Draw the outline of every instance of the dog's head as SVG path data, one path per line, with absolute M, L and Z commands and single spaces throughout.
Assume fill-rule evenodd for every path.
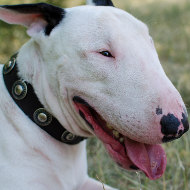
M 0 19 L 12 24 L 20 24 L 28 27 L 28 33 L 32 38 L 29 43 L 22 47 L 18 56 L 18 61 L 22 66 L 20 69 L 20 75 L 33 84 L 40 99 L 48 109 L 69 131 L 79 135 L 86 135 L 95 134 L 104 144 L 109 153 L 114 160 L 125 169 L 140 169 L 151 179 L 157 179 L 163 174 L 166 164 L 166 158 L 164 150 L 158 144 L 176 139 L 182 136 L 189 128 L 186 109 L 180 95 L 165 74 L 159 61 L 158 56 L 146 25 L 129 14 L 121 10 L 113 7 L 112 1 L 94 0 L 91 6 L 81 6 L 67 9 L 63 9 L 46 4 L 37 4 L 10 6 L 1 6 L 0 11 Z

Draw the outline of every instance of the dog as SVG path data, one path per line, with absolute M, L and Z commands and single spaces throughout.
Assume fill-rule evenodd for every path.
M 64 9 L 45 3 L 17 5 L 12 6 L 6 5 L 0 6 L 0 19 L 11 24 L 18 24 L 27 27 L 27 33 L 31 38 L 5 65 L 1 65 L 0 94 L 0 190 L 102 190 L 104 186 L 99 182 L 87 176 L 86 144 L 85 139 L 94 135 L 101 140 L 112 159 L 123 168 L 127 170 L 141 170 L 149 179 L 154 180 L 162 176 L 166 167 L 166 155 L 160 144 L 179 138 L 189 129 L 187 112 L 181 96 L 167 77 L 160 63 L 153 41 L 150 36 L 146 25 L 128 13 L 115 7 L 111 0 L 89 0 L 87 5 Z M 105 190 L 115 190 L 111 187 L 105 186 Z

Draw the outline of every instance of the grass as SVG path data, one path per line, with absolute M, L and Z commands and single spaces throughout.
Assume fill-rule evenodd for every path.
M 160 59 L 165 71 L 176 87 L 180 92 L 186 104 L 188 111 L 190 111 L 190 52 L 190 0 L 184 0 L 178 1 L 166 0 L 162 1 L 156 0 L 146 0 L 142 1 L 138 0 L 119 0 L 114 2 L 147 24 L 150 28 L 150 32 L 153 37 Z M 118 188 L 121 190 L 146 190 L 190 190 L 190 139 L 188 135 L 185 135 L 181 138 L 171 143 L 163 144 L 167 154 L 168 163 L 164 176 L 158 180 L 154 181 L 149 180 L 142 174 L 137 174 L 133 172 L 126 172 L 119 168 L 110 158 L 106 152 L 101 142 L 95 138 L 89 139 L 87 144 L 88 150 L 89 175 L 105 183 Z M 1 22 L 0 25 L 0 39 L 1 43 L 0 50 L 0 61 L 5 62 L 14 52 L 18 50 L 21 45 L 29 39 L 25 34 L 25 30 L 20 27 L 7 25 Z M 40 2 L 36 0 L 13 0 L 8 4 L 23 3 Z M 60 0 L 48 1 L 60 5 Z M 7 0 L 0 0 L 0 4 L 7 4 Z M 63 7 L 65 3 L 69 5 L 71 1 L 63 1 L 62 5 Z M 83 0 L 77 0 L 75 4 L 80 4 Z

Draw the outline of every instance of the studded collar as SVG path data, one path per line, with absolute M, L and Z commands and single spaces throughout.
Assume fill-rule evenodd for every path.
M 8 63 L 5 64 L 3 68 L 3 76 L 5 84 L 9 93 L 15 102 L 26 115 L 42 129 L 57 140 L 70 145 L 74 145 L 79 143 L 86 138 L 78 136 L 77 136 L 73 134 L 68 131 L 60 124 L 58 120 L 49 113 L 40 102 L 37 97 L 31 84 L 25 81 L 18 76 L 18 70 L 16 62 L 17 53 L 11 57 L 11 58 Z

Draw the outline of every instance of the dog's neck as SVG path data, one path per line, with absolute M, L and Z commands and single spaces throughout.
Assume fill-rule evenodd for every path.
M 62 142 L 67 144 L 74 145 L 80 143 L 84 138 L 73 134 L 66 130 L 58 121 L 54 116 L 47 111 L 38 99 L 31 84 L 25 81 L 21 78 L 18 75 L 17 59 L 17 55 L 15 53 L 15 55 L 11 57 L 10 61 L 6 64 L 4 66 L 3 71 L 4 81 L 7 89 L 10 95 L 15 102 L 25 114 L 27 116 L 42 129 L 45 131 L 54 138 Z
M 50 113 L 52 113 L 67 130 L 77 135 L 87 137 L 92 135 L 80 128 L 77 120 L 78 114 L 75 119 L 73 116 L 67 113 L 72 111 L 69 105 L 70 104 L 69 99 L 65 96 L 60 95 L 59 90 L 59 83 L 56 77 L 56 65 L 53 66 L 54 62 L 50 63 L 53 65 L 44 62 L 44 57 L 37 44 L 32 40 L 31 40 L 23 46 L 20 50 L 17 57 L 18 67 L 19 73 L 18 71 L 19 76 L 32 85 L 39 100 Z
M 86 151 L 85 146 L 86 142 L 84 141 L 74 146 L 67 145 L 56 140 L 43 131 L 38 127 L 20 110 L 11 97 L 10 97 L 4 84 L 2 73 L 2 65 L 0 65 L 0 108 L 1 121 L 0 134 L 0 141 L 1 147 L 0 149 L 1 161 L 6 160 L 10 167 L 14 166 L 16 167 L 20 167 L 20 172 L 23 172 L 27 174 L 32 171 L 31 181 L 34 181 L 41 177 L 38 175 L 42 173 L 46 183 L 49 175 L 54 176 L 58 181 L 60 183 L 66 178 L 70 179 L 69 176 L 75 177 L 76 176 L 82 176 L 86 175 L 87 168 L 86 159 Z M 68 184 L 61 184 L 64 190 L 69 188 Z M 72 187 L 77 184 L 73 184 L 69 184 Z M 78 175 L 78 171 L 80 174 Z
M 65 124 L 65 121 L 63 117 L 61 117 L 62 115 L 62 111 L 59 105 L 58 98 L 54 92 L 56 92 L 49 84 L 49 80 L 46 75 L 47 70 L 43 63 L 43 57 L 42 59 L 40 50 L 37 45 L 33 40 L 31 40 L 23 46 L 20 50 L 17 57 L 18 71 L 18 75 L 23 79 L 31 84 L 35 90 L 35 92 L 39 100 L 46 108 L 50 113 L 54 113 L 57 119 L 58 117 L 61 121 L 61 123 Z

